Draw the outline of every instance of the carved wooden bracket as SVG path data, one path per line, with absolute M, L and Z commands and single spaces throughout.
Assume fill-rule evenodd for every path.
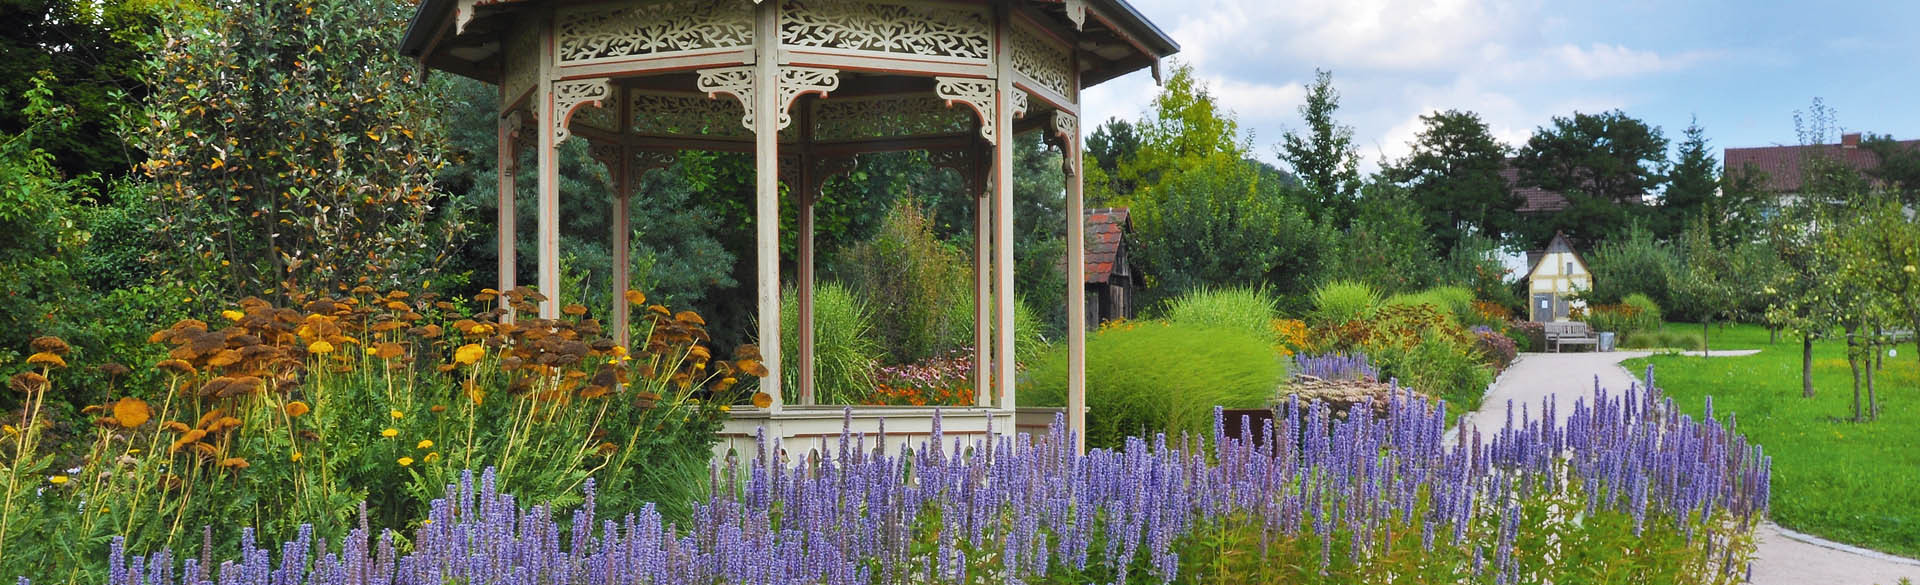
M 710 98 L 717 99 L 719 94 L 728 94 L 741 102 L 744 112 L 741 123 L 749 130 L 754 129 L 755 112 L 754 103 L 754 80 L 755 66 L 744 66 L 698 70 L 697 89 L 708 94 Z
M 591 102 L 597 107 L 612 94 L 608 78 L 594 79 L 556 81 L 552 83 L 554 114 L 555 118 L 553 131 L 555 144 L 563 142 L 571 135 L 568 125 L 573 113 L 583 104 Z
M 1052 122 L 1052 127 L 1055 135 L 1061 142 L 1063 149 L 1063 171 L 1068 177 L 1078 176 L 1080 172 L 1080 156 L 1076 156 L 1080 141 L 1077 116 L 1063 111 L 1055 110 Z
M 995 81 L 987 79 L 936 77 L 935 95 L 947 101 L 948 107 L 952 107 L 956 101 L 965 104 L 976 112 L 982 121 L 980 131 L 983 139 L 990 144 L 997 144 L 996 117 L 993 112 L 994 105 Z
M 792 125 L 791 106 L 800 95 L 815 93 L 824 97 L 839 88 L 838 70 L 820 68 L 782 67 L 779 71 L 777 99 L 777 129 L 784 129 Z M 723 93 L 730 95 L 741 101 L 743 108 L 742 124 L 750 130 L 754 128 L 757 113 L 754 106 L 754 82 L 755 66 L 746 66 L 698 70 L 697 88 L 713 97 Z

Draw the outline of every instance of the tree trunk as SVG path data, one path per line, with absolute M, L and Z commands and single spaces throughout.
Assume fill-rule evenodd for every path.
M 1781 330 L 1779 327 L 1769 327 L 1769 332 L 1770 336 L 1769 345 L 1778 344 Z
M 1710 357 L 1710 340 L 1709 336 L 1710 322 L 1710 318 L 1703 318 L 1702 324 L 1703 330 L 1703 338 L 1701 348 L 1703 357 Z
M 1865 361 L 1865 377 L 1867 398 L 1866 399 L 1866 414 L 1868 422 L 1876 420 L 1878 412 L 1875 388 L 1875 371 L 1879 368 L 1877 356 Z M 1870 352 L 1878 351 L 1875 344 L 1869 343 L 1867 347 Z
M 1861 370 L 1859 362 L 1860 355 L 1856 348 L 1858 344 L 1857 333 L 1860 328 L 1856 325 L 1848 324 L 1845 329 L 1847 353 L 1847 358 L 1852 376 L 1853 404 L 1853 422 L 1862 422 L 1861 381 Z
M 1813 350 L 1813 338 L 1811 332 L 1803 332 L 1802 378 L 1803 392 L 1803 397 L 1810 398 L 1815 397 L 1815 391 L 1812 380 L 1811 373 Z

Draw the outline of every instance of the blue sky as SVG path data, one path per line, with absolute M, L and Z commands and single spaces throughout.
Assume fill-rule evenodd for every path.
M 1131 0 L 1134 5 L 1182 45 L 1179 61 L 1187 63 L 1252 134 L 1257 155 L 1269 161 L 1284 131 L 1299 127 L 1298 106 L 1316 67 L 1331 69 L 1342 100 L 1339 120 L 1353 127 L 1365 169 L 1404 155 L 1424 113 L 1452 108 L 1479 112 L 1500 140 L 1516 147 L 1554 116 L 1619 109 L 1659 127 L 1674 141 L 1696 114 L 1715 149 L 1796 143 L 1792 113 L 1823 97 L 1845 130 L 1889 133 L 1900 139 L 1920 139 L 1920 2 L 1883 0 L 1840 2 L 1665 2 L 1642 0 L 1559 2 L 1520 0 Z M 1088 128 L 1110 116 L 1138 119 L 1156 88 L 1144 71 L 1091 89 L 1084 96 Z

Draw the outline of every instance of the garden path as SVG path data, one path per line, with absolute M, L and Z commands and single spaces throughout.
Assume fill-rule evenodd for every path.
M 1561 414 L 1570 411 L 1573 399 L 1591 394 L 1596 377 L 1601 386 L 1616 392 L 1624 389 L 1641 376 L 1620 366 L 1622 360 L 1650 355 L 1647 351 L 1568 353 L 1527 353 L 1499 377 L 1480 409 L 1465 416 L 1459 428 L 1497 429 L 1504 425 L 1508 400 L 1514 402 L 1516 419 L 1522 405 L 1537 417 L 1540 406 L 1548 397 L 1557 394 L 1556 403 Z M 1760 528 L 1758 554 L 1751 581 L 1757 585 L 1895 585 L 1902 577 L 1920 581 L 1920 561 L 1864 550 L 1785 530 L 1769 522 Z M 1713 351 L 1712 357 L 1751 355 L 1757 351 Z

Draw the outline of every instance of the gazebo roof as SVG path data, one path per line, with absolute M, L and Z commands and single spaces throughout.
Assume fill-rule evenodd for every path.
M 503 77 L 498 34 L 512 19 L 513 14 L 530 7 L 556 3 L 551 0 L 422 0 L 400 45 L 402 55 L 421 60 L 425 66 L 496 84 Z M 1083 58 L 1080 78 L 1083 88 L 1151 66 L 1157 78 L 1159 60 L 1180 50 L 1178 44 L 1124 0 L 1023 0 L 1033 16 L 1053 21 L 1061 31 L 1074 31 L 1074 42 Z M 1078 27 L 1068 18 L 1069 6 L 1085 6 L 1085 19 Z

